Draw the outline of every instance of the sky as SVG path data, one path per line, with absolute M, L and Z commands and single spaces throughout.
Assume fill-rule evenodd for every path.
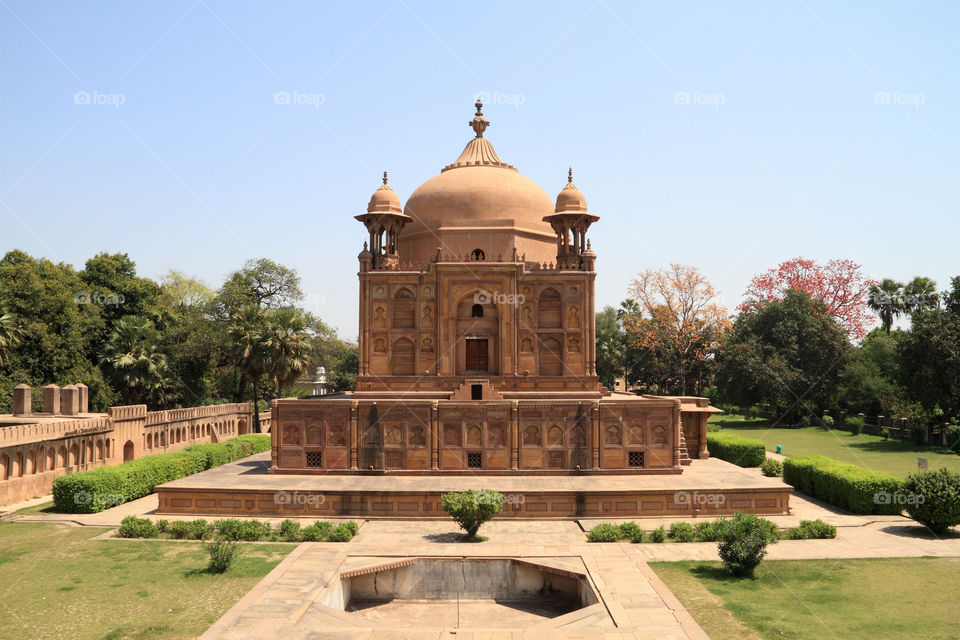
M 349 339 L 357 337 L 357 255 L 367 234 L 353 216 L 363 212 L 385 169 L 402 200 L 456 157 L 473 135 L 467 125 L 479 95 L 491 125 L 485 134 L 501 157 L 556 197 L 572 165 L 576 182 L 599 220 L 588 233 L 597 254 L 597 306 L 618 305 L 637 271 L 680 263 L 699 267 L 732 310 L 752 276 L 795 257 L 854 259 L 869 278 L 931 276 L 943 290 L 960 269 L 957 253 L 960 152 L 960 3 L 770 1 L 726 3 L 555 2 L 253 2 L 204 0 L 153 2 L 0 2 L 0 252 L 15 248 L 80 268 L 96 252 L 127 252 L 141 275 L 158 279 L 174 268 L 215 288 L 248 258 L 268 257 L 299 271 L 307 307 Z

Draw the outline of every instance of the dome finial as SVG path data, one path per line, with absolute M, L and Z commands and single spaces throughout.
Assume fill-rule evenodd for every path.
M 383 184 L 386 185 L 387 185 L 388 181 L 388 175 L 387 171 L 384 171 L 383 174 Z
M 568 184 L 572 184 L 572 168 L 571 166 L 568 170 Z
M 478 98 L 475 104 L 476 112 L 474 119 L 468 123 L 476 133 L 476 138 L 482 138 L 484 130 L 490 125 L 490 122 L 483 117 L 482 108 L 483 104 Z

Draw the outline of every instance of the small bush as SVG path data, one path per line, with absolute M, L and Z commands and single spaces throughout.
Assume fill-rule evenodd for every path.
M 719 530 L 725 520 L 722 518 L 714 521 L 700 522 L 694 526 L 695 534 L 695 540 L 703 542 L 714 542 L 718 540 Z
M 764 442 L 722 432 L 716 433 L 707 433 L 708 450 L 710 455 L 735 464 L 742 467 L 759 467 L 766 458 Z
M 945 468 L 941 468 L 935 471 L 926 471 L 909 475 L 904 484 L 904 489 L 913 499 L 907 501 L 906 510 L 911 518 L 927 526 L 934 534 L 943 535 L 950 527 L 960 524 L 960 473 L 954 473 Z
M 189 536 L 190 530 L 189 524 L 185 521 L 174 521 L 169 525 L 168 530 L 171 537 L 175 539 L 185 539 Z
M 333 529 L 332 523 L 325 521 L 318 521 L 302 529 L 301 536 L 301 540 L 305 542 L 319 542 L 324 541 Z
M 859 435 L 862 431 L 865 423 L 865 418 L 861 417 L 848 417 L 845 422 L 847 426 L 851 433 L 855 435 Z
M 787 457 L 784 462 L 783 479 L 802 493 L 857 514 L 899 514 L 903 507 L 890 498 L 901 490 L 903 484 L 898 478 L 822 456 Z
M 693 542 L 697 536 L 693 526 L 684 522 L 677 522 L 671 524 L 669 531 L 669 537 L 677 542 Z
M 301 523 L 289 519 L 285 519 L 280 524 L 278 528 L 278 533 L 281 540 L 288 542 L 296 542 L 300 540 L 301 534 Z
M 355 521 L 349 521 L 344 524 L 351 532 L 354 536 L 358 533 L 359 526 Z
M 835 424 L 835 421 L 833 417 L 829 415 L 826 415 L 821 418 L 822 425 L 828 430 L 833 428 Z
M 205 538 L 208 534 L 212 532 L 213 528 L 205 519 L 194 519 L 188 523 L 189 529 L 189 539 L 201 540 Z
M 757 419 L 759 418 L 761 413 L 760 408 L 755 406 L 751 406 L 748 411 L 750 418 Z
M 802 539 L 831 539 L 836 537 L 837 533 L 836 527 L 819 519 L 815 520 L 802 520 L 798 527 L 788 529 L 784 532 L 782 537 L 793 540 Z
M 441 501 L 443 508 L 453 519 L 458 525 L 466 531 L 466 537 L 475 538 L 481 525 L 491 519 L 500 512 L 504 499 L 503 493 L 487 490 L 466 490 L 468 491 L 446 493 L 441 496 Z
M 218 536 L 213 539 L 203 543 L 205 548 L 209 555 L 207 570 L 212 573 L 225 573 L 240 554 L 240 550 L 238 542 L 234 540 L 227 539 L 221 536 Z
M 767 458 L 760 466 L 762 474 L 769 477 L 778 477 L 783 475 L 783 463 L 779 460 L 772 458 Z
M 888 428 L 884 428 L 880 431 L 880 435 L 885 441 L 889 440 L 891 433 L 889 429 Z
M 169 521 L 164 519 L 159 519 L 155 524 L 156 528 L 159 533 L 165 533 L 169 525 Z
M 349 542 L 354 536 L 353 530 L 345 523 L 343 523 L 334 528 L 328 535 L 328 540 L 332 542 Z
M 718 555 L 729 573 L 738 576 L 750 576 L 765 556 L 767 546 L 777 542 L 776 526 L 771 529 L 772 522 L 759 518 L 752 514 L 738 512 L 729 520 L 723 521 L 723 525 L 719 528 Z
M 262 539 L 270 539 L 272 532 L 272 527 L 267 523 L 255 520 L 222 519 L 214 522 L 213 527 L 220 537 L 235 541 L 258 541 Z
M 593 527 L 588 533 L 587 538 L 589 542 L 598 542 L 602 543 L 609 542 L 618 542 L 621 538 L 621 532 L 618 526 L 608 523 L 602 523 Z
M 619 539 L 623 540 L 627 540 L 633 543 L 642 543 L 644 540 L 644 531 L 634 522 L 621 523 L 618 527 L 619 533 Z
M 128 538 L 155 538 L 158 534 L 157 529 L 150 519 L 142 518 L 138 518 L 134 516 L 128 516 L 121 521 L 121 525 L 118 530 L 119 537 Z
M 665 542 L 667 537 L 667 533 L 665 527 L 662 525 L 652 531 L 651 532 L 649 537 L 651 542 L 656 543 L 661 543 Z
M 921 425 L 919 426 L 912 426 L 910 432 L 912 441 L 917 445 L 923 445 L 926 440 L 926 427 Z

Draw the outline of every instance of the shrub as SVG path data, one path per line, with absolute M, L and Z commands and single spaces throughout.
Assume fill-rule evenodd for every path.
M 748 411 L 750 418 L 758 419 L 761 413 L 760 408 L 755 406 L 751 406 Z
M 189 539 L 203 540 L 208 534 L 212 532 L 213 528 L 205 519 L 194 519 L 188 523 L 189 527 Z
M 353 529 L 346 525 L 348 523 L 343 523 L 334 528 L 328 535 L 328 540 L 332 542 L 348 542 L 354 537 Z
M 851 433 L 855 435 L 859 435 L 862 431 L 865 423 L 865 418 L 861 417 L 848 417 L 845 422 L 847 426 Z
M 773 477 L 783 476 L 783 463 L 779 460 L 772 458 L 767 458 L 761 465 L 761 471 L 764 476 Z
M 242 435 L 222 443 L 193 445 L 179 451 L 147 456 L 123 464 L 74 473 L 58 477 L 53 482 L 54 503 L 57 511 L 64 513 L 95 513 L 120 503 L 136 499 L 151 494 L 156 486 L 183 477 L 256 453 L 270 449 L 270 437 L 262 435 Z
M 798 527 L 790 528 L 783 533 L 783 537 L 787 539 L 822 539 L 835 538 L 837 534 L 836 527 L 818 519 L 816 520 L 802 520 Z
M 618 542 L 621 538 L 621 532 L 618 526 L 608 523 L 602 523 L 593 527 L 588 533 L 587 538 L 589 542 Z
M 923 445 L 926 440 L 926 427 L 921 425 L 917 426 L 912 426 L 910 432 L 912 441 L 917 445 Z
M 349 521 L 343 524 L 351 531 L 352 535 L 356 535 L 360 526 L 356 522 L 352 521 Z
M 185 539 L 189 536 L 190 530 L 189 524 L 185 521 L 174 521 L 169 525 L 168 530 L 171 537 L 175 539 Z
M 144 518 L 138 518 L 134 516 L 128 516 L 121 521 L 121 525 L 118 530 L 119 537 L 128 538 L 152 538 L 157 536 L 158 532 L 151 520 Z
M 207 570 L 212 573 L 225 573 L 240 554 L 240 550 L 238 542 L 234 540 L 227 539 L 221 536 L 217 536 L 213 540 L 203 542 L 205 548 L 209 555 Z
M 688 523 L 682 522 L 671 523 L 669 531 L 670 538 L 678 542 L 691 542 L 695 540 L 696 534 L 694 527 Z
M 954 473 L 945 468 L 941 468 L 935 471 L 926 471 L 909 475 L 904 484 L 904 489 L 913 499 L 907 500 L 906 509 L 911 518 L 929 527 L 933 533 L 940 535 L 944 533 L 951 527 L 960 523 L 960 473 Z
M 630 541 L 632 543 L 642 543 L 645 537 L 642 529 L 634 522 L 627 522 L 618 525 L 619 539 Z
M 960 450 L 960 425 L 952 424 L 946 426 L 946 441 L 948 448 L 955 451 Z
M 822 417 L 821 421 L 824 427 L 829 430 L 834 427 L 835 421 L 833 417 L 829 415 L 826 415 Z
M 766 547 L 770 544 L 776 543 L 778 538 L 775 525 L 771 530 L 772 522 L 738 511 L 730 520 L 725 520 L 719 528 L 718 545 L 718 553 L 729 574 L 740 576 L 750 576 L 766 554 Z
M 737 435 L 720 432 L 707 434 L 707 442 L 710 455 L 735 464 L 742 467 L 759 467 L 766 458 L 765 446 L 761 441 L 742 437 Z
M 787 457 L 784 462 L 783 479 L 802 493 L 857 514 L 899 514 L 902 508 L 889 498 L 901 490 L 902 484 L 900 480 L 892 476 L 835 460 L 824 456 Z
M 214 522 L 213 527 L 220 537 L 235 541 L 258 541 L 265 538 L 269 538 L 272 533 L 272 527 L 267 523 L 255 520 L 222 519 Z
M 880 432 L 880 436 L 882 436 L 885 441 L 889 439 L 891 434 L 890 430 L 887 428 L 883 428 Z
M 487 490 L 466 490 L 468 491 L 446 493 L 441 496 L 442 507 L 465 532 L 467 537 L 472 538 L 476 536 L 481 525 L 491 519 L 500 512 L 504 499 L 503 493 Z
M 667 537 L 667 533 L 665 527 L 662 525 L 650 532 L 650 541 L 654 543 L 661 543 L 665 542 Z
M 165 533 L 169 525 L 169 521 L 164 519 L 160 519 L 155 523 L 158 533 Z
M 289 519 L 285 519 L 280 524 L 278 530 L 279 537 L 284 541 L 289 542 L 296 542 L 300 540 L 301 536 L 301 523 Z
M 723 525 L 724 519 L 722 518 L 714 521 L 700 522 L 694 526 L 696 541 L 707 542 L 714 542 L 718 540 L 719 530 Z
M 333 529 L 332 523 L 325 521 L 318 521 L 302 529 L 301 540 L 307 542 L 317 542 L 324 541 L 329 534 Z

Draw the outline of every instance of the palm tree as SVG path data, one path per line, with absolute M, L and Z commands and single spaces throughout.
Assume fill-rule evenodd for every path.
M 888 278 L 883 280 L 878 284 L 871 284 L 869 288 L 868 307 L 879 314 L 884 330 L 889 334 L 896 317 L 904 313 L 905 309 L 903 294 L 903 284 Z
M 233 314 L 229 335 L 236 349 L 237 357 L 237 365 L 244 375 L 252 381 L 253 391 L 254 417 L 254 432 L 261 433 L 258 404 L 259 400 L 259 382 L 267 368 L 267 342 L 266 319 L 263 310 L 257 305 L 248 305 Z
M 295 309 L 287 307 L 267 312 L 264 348 L 266 352 L 267 362 L 267 369 L 275 383 L 279 394 L 283 387 L 291 384 L 307 370 L 309 345 L 305 318 Z
M 23 335 L 23 331 L 19 326 L 18 318 L 12 313 L 5 313 L 0 310 L 0 365 L 5 364 L 8 360 L 10 355 L 13 351 L 20 343 Z
M 912 279 L 904 288 L 904 299 L 906 311 L 911 313 L 928 309 L 936 308 L 939 304 L 939 296 L 936 290 L 936 282 L 929 278 L 918 276 Z
M 166 361 L 163 355 L 156 350 L 156 345 L 159 335 L 151 321 L 144 317 L 127 315 L 122 317 L 115 322 L 104 346 L 100 363 L 121 394 L 122 401 L 126 404 L 144 400 L 144 394 L 161 388 L 166 367 Z

